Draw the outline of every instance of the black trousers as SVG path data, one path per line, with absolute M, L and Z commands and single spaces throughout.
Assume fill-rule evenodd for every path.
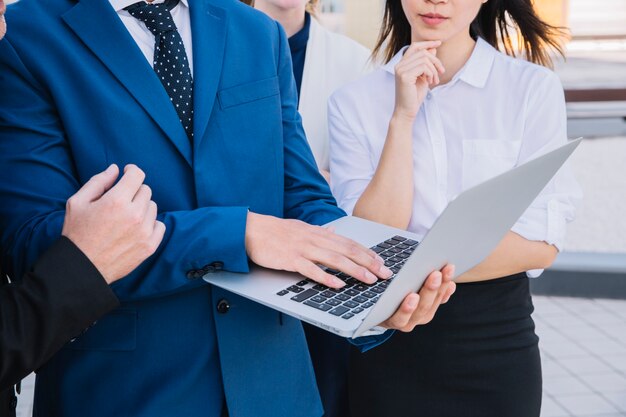
M 417 328 L 411 333 L 397 333 L 386 343 L 364 354 L 353 349 L 350 357 L 349 394 L 352 417 L 529 417 L 540 417 L 542 382 L 538 341 L 531 316 L 533 309 L 528 280 L 524 273 L 500 279 L 477 283 L 460 284 L 450 301 L 441 307 L 431 323 Z
M 324 417 L 349 417 L 348 404 L 348 389 L 347 385 L 348 365 L 350 353 L 350 344 L 346 339 L 333 334 L 303 322 L 306 337 L 324 410 Z

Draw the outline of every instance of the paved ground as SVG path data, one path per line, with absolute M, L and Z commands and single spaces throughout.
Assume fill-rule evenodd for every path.
M 535 297 L 536 311 L 534 315 L 541 347 L 544 381 L 544 398 L 542 412 L 542 417 L 578 416 L 599 417 L 626 416 L 626 301 L 585 299 L 557 297 Z

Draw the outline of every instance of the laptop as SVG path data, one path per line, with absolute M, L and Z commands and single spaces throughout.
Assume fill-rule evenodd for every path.
M 581 142 L 579 138 L 546 154 L 464 191 L 450 202 L 420 243 L 416 234 L 352 216 L 343 217 L 328 224 L 334 226 L 336 232 L 376 251 L 394 273 L 391 278 L 368 285 L 338 271 L 327 269 L 327 271 L 345 281 L 347 285 L 340 289 L 331 289 L 293 272 L 277 271 L 253 265 L 247 274 L 227 272 L 210 273 L 203 277 L 207 282 L 341 336 L 354 338 L 384 332 L 378 325 L 390 317 L 409 293 L 418 291 L 429 274 L 448 264 L 455 264 L 457 276 L 474 267 L 487 257 L 517 221 Z

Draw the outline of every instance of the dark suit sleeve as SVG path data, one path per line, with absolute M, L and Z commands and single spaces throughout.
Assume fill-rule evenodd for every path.
M 2 263 L 12 276 L 21 276 L 61 234 L 66 200 L 79 190 L 82 182 L 76 168 L 77 164 L 90 164 L 81 153 L 75 153 L 70 145 L 70 138 L 84 133 L 66 131 L 48 86 L 41 79 L 41 74 L 33 74 L 21 57 L 37 53 L 34 49 L 16 50 L 9 33 L 0 43 L 0 244 L 3 252 Z M 194 210 L 161 212 L 158 217 L 166 226 L 166 233 L 158 251 L 124 279 L 113 283 L 112 288 L 120 300 L 126 301 L 158 296 L 202 285 L 199 271 L 216 261 L 222 261 L 224 269 L 236 272 L 248 272 L 248 259 L 245 249 L 245 230 L 248 207 L 239 206 L 200 207 Z
M 286 35 L 280 24 L 276 23 L 278 32 L 278 51 L 277 64 L 282 104 L 282 115 L 284 154 L 284 217 L 298 219 L 311 224 L 321 225 L 345 216 L 345 212 L 338 208 L 327 183 L 320 173 L 311 151 L 303 129 L 301 117 L 297 110 L 298 102 L 296 84 L 293 75 L 291 56 Z
M 116 297 L 96 268 L 82 252 L 68 239 L 63 237 L 58 241 L 41 257 L 32 270 L 24 276 L 22 280 L 0 287 L 0 391 L 11 386 L 42 365 L 68 341 L 76 336 L 100 317 L 119 305 Z

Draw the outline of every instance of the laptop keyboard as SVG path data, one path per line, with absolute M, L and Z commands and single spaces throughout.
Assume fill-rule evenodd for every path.
M 337 277 L 346 283 L 345 287 L 338 289 L 330 288 L 309 279 L 305 279 L 277 293 L 280 296 L 290 296 L 291 300 L 345 319 L 349 319 L 373 306 L 391 282 L 418 245 L 417 241 L 398 236 L 394 237 L 378 244 L 371 248 L 384 260 L 385 264 L 394 274 L 387 280 L 379 279 L 376 283 L 366 284 L 342 272 L 326 268 L 326 272 Z

